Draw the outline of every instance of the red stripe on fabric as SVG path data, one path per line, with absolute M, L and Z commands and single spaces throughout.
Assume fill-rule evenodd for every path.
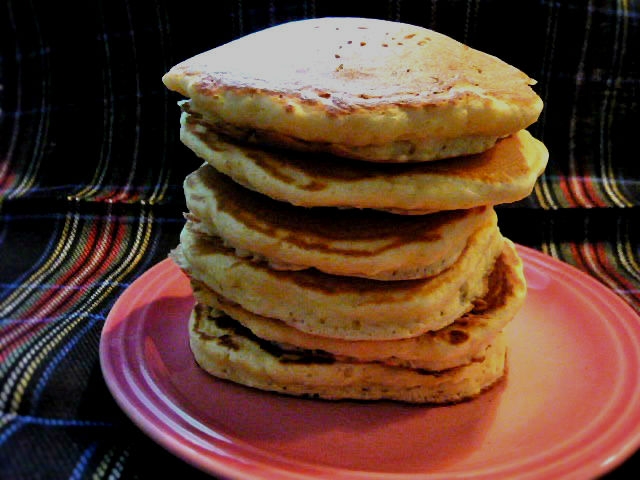
M 560 176 L 559 179 L 558 185 L 568 206 L 573 207 L 577 206 L 579 203 L 576 198 L 575 199 L 573 189 L 569 185 L 565 176 Z
M 96 243 L 97 247 L 93 250 L 87 247 L 83 250 L 82 255 L 75 264 L 76 269 L 81 269 L 79 274 L 74 275 L 71 283 L 82 286 L 79 288 L 70 290 L 71 294 L 65 297 L 59 297 L 55 306 L 58 310 L 63 311 L 65 306 L 74 307 L 86 295 L 87 285 L 91 285 L 94 281 L 104 277 L 102 272 L 112 267 L 123 250 L 122 245 L 127 233 L 126 226 L 118 225 L 116 229 L 111 222 L 107 231 L 100 237 L 99 242 Z M 95 236 L 95 228 L 92 232 Z M 88 264 L 84 263 L 88 260 Z
M 593 186 L 592 177 L 588 176 L 572 176 L 569 181 L 568 185 L 564 185 L 563 191 L 570 196 L 574 203 L 570 206 L 576 206 L 590 208 L 598 206 L 607 206 L 598 201 L 598 195 Z
M 596 254 L 599 262 L 608 276 L 617 286 L 616 291 L 619 294 L 637 310 L 640 310 L 640 291 L 637 285 L 621 272 L 617 265 L 611 262 L 614 254 L 608 251 L 606 244 L 596 244 Z
M 595 186 L 595 183 L 592 176 L 588 176 L 582 178 L 585 191 L 587 195 L 592 203 L 591 207 L 592 206 L 600 207 L 604 207 L 608 206 L 608 204 Z
M 108 242 L 114 227 L 112 223 L 108 222 L 105 232 L 98 237 L 98 232 L 99 226 L 95 224 L 91 225 L 89 232 L 86 236 L 80 235 L 79 238 L 83 248 L 77 257 L 65 272 L 61 272 L 61 276 L 56 279 L 56 285 L 61 286 L 77 286 L 86 284 L 89 276 L 101 262 L 101 258 L 98 256 L 102 250 L 101 246 Z M 74 288 L 51 289 L 48 294 L 43 296 L 25 314 L 26 318 L 40 316 L 48 316 L 69 298 L 77 297 L 83 293 Z
M 4 329 L 2 335 L 3 345 L 0 346 L 0 363 L 4 363 L 13 352 L 18 350 L 24 345 L 28 343 L 30 339 L 37 335 L 43 328 L 45 328 L 48 322 L 40 321 L 42 322 L 20 322 L 11 329 Z M 10 330 L 10 334 L 6 333 Z
M 98 236 L 99 226 L 93 225 L 87 235 L 79 235 L 80 241 L 84 243 L 84 247 L 65 274 L 58 279 L 57 286 L 70 288 L 58 288 L 39 298 L 37 302 L 32 305 L 27 312 L 22 314 L 22 318 L 49 318 L 53 315 L 57 318 L 62 318 L 73 309 L 82 310 L 95 305 L 81 305 L 81 302 L 91 301 L 91 297 L 87 297 L 88 286 L 104 277 L 106 272 L 118 265 L 121 257 L 128 252 L 124 246 L 130 230 L 127 225 L 119 225 L 114 222 L 109 222 L 108 227 Z M 9 328 L 3 330 L 3 340 L 11 339 L 4 349 L 0 347 L 0 359 L 5 362 L 12 354 L 42 335 L 43 330 L 52 327 L 52 322 L 47 321 L 27 322 L 18 321 Z M 8 330 L 13 330 L 9 337 Z
M 571 263 L 573 263 L 576 267 L 585 272 L 590 273 L 588 267 L 585 263 L 583 259 L 582 252 L 581 254 L 580 249 L 576 243 L 569 244 L 569 249 L 571 253 L 571 258 L 567 260 Z
M 79 261 L 77 261 L 72 265 L 72 269 L 67 271 L 66 275 L 56 280 L 54 286 L 44 291 L 44 294 L 36 298 L 31 305 L 15 319 L 24 318 L 37 318 L 50 316 L 45 313 L 47 310 L 46 306 L 49 306 L 59 298 L 65 295 L 68 290 L 62 287 L 68 286 L 65 280 L 75 275 L 78 268 Z M 25 325 L 17 322 L 15 324 L 7 328 L 4 332 L 5 335 L 10 334 L 17 330 L 26 330 Z M 87 241 L 83 250 L 83 252 L 91 249 L 93 242 Z M 95 241 L 95 236 L 90 233 L 87 239 Z
M 640 310 L 640 297 L 637 289 L 631 281 L 619 272 L 616 265 L 610 262 L 611 254 L 607 253 L 606 248 L 606 244 L 600 243 L 596 244 L 571 244 L 570 248 L 574 265 L 588 274 L 616 293 L 636 310 Z

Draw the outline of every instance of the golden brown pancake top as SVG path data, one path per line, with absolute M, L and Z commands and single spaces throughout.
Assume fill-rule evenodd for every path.
M 311 141 L 358 145 L 379 144 L 416 137 L 503 136 L 524 128 L 536 121 L 543 103 L 530 86 L 535 82 L 518 69 L 491 55 L 478 51 L 437 32 L 402 23 L 360 18 L 322 18 L 286 23 L 246 36 L 191 58 L 173 67 L 162 79 L 169 88 L 193 99 L 195 111 L 211 113 L 225 121 L 269 129 Z
M 428 215 L 416 216 L 395 215 L 387 212 L 365 209 L 338 209 L 327 207 L 305 208 L 274 200 L 240 186 L 207 165 L 185 179 L 185 185 L 195 191 L 197 182 L 202 182 L 202 186 L 215 196 L 218 210 L 227 214 L 248 227 L 270 236 L 282 236 L 286 231 L 286 241 L 316 250 L 338 251 L 343 254 L 368 256 L 378 254 L 382 250 L 393 249 L 405 244 L 420 242 L 434 242 L 442 239 L 442 231 L 450 225 L 468 218 L 481 215 L 488 207 L 440 212 Z M 381 239 L 376 249 L 372 249 L 372 244 L 368 243 L 370 249 L 350 248 L 340 240 L 349 240 L 353 242 Z
M 270 175 L 284 183 L 295 184 L 297 188 L 312 191 L 324 190 L 332 181 L 353 182 L 380 177 L 389 179 L 396 178 L 428 176 L 441 176 L 454 177 L 491 184 L 508 183 L 512 180 L 532 175 L 532 163 L 535 163 L 535 178 L 539 175 L 546 165 L 546 148 L 526 131 L 520 131 L 498 141 L 495 147 L 481 153 L 432 162 L 404 164 L 371 163 L 337 157 L 326 153 L 304 153 L 268 148 L 261 148 L 248 144 L 237 144 L 242 150 L 245 156 Z M 197 137 L 213 151 L 223 153 L 235 140 L 218 134 L 196 114 L 184 116 L 185 125 L 189 132 Z M 296 178 L 300 173 L 304 177 L 303 182 Z M 538 157 L 545 157 L 545 161 L 539 161 Z M 289 172 L 295 172 L 299 174 L 293 175 Z

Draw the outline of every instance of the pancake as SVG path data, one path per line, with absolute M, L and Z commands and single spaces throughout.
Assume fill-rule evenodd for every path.
M 238 255 L 267 260 L 271 268 L 282 270 L 294 270 L 314 267 L 326 273 L 386 280 L 423 278 L 442 272 L 456 261 L 472 233 L 489 224 L 497 225 L 497 216 L 492 208 L 480 207 L 473 209 L 443 212 L 415 217 L 402 216 L 374 210 L 340 210 L 332 208 L 303 208 L 272 200 L 240 186 L 208 165 L 204 165 L 185 178 L 184 189 L 189 213 L 188 217 L 198 231 L 221 237 L 227 245 L 233 247 Z
M 427 161 L 481 152 L 491 147 L 496 140 L 525 128 L 537 120 L 542 108 L 542 101 L 531 87 L 535 82 L 520 70 L 491 55 L 473 49 L 437 32 L 402 23 L 360 18 L 319 18 L 286 23 L 248 35 L 181 62 L 163 76 L 163 82 L 169 88 L 192 100 L 191 108 L 216 128 L 222 128 L 226 134 L 295 149 L 323 151 L 342 156 L 381 162 Z
M 506 369 L 506 347 L 503 334 L 499 334 L 478 360 L 466 365 L 444 371 L 436 372 L 370 363 L 340 361 L 312 351 L 287 351 L 278 346 L 260 339 L 228 317 L 209 316 L 209 308 L 196 303 L 189 322 L 190 345 L 196 361 L 202 369 L 217 377 L 255 388 L 292 395 L 327 399 L 390 400 L 418 403 L 432 403 L 437 404 L 457 402 L 475 397 L 493 385 L 504 376 Z
M 524 130 L 499 141 L 495 147 L 481 154 L 455 158 L 446 161 L 404 165 L 374 164 L 337 158 L 326 154 L 312 154 L 261 148 L 235 142 L 212 131 L 209 126 L 196 116 L 182 112 L 180 135 L 182 142 L 199 157 L 240 184 L 274 199 L 305 207 L 331 206 L 336 207 L 370 208 L 408 214 L 420 214 L 445 210 L 466 209 L 515 202 L 529 195 L 547 163 L 548 153 L 544 145 Z
M 193 232 L 188 225 L 182 230 L 179 247 L 171 255 L 188 275 L 206 285 L 218 294 L 256 314 L 278 319 L 306 333 L 352 340 L 386 340 L 417 336 L 427 331 L 442 328 L 472 309 L 474 300 L 486 295 L 488 276 L 496 259 L 502 251 L 503 239 L 495 224 L 482 228 L 472 235 L 459 258 L 450 268 L 435 276 L 417 280 L 382 281 L 326 274 L 314 269 L 295 271 L 275 271 L 266 264 L 239 257 L 218 238 Z
M 474 302 L 473 309 L 451 324 L 439 330 L 431 331 L 419 336 L 406 339 L 379 341 L 349 341 L 307 334 L 289 326 L 281 321 L 253 314 L 218 295 L 200 282 L 192 281 L 194 295 L 198 303 L 215 308 L 237 321 L 259 338 L 275 344 L 288 351 L 309 350 L 333 356 L 339 361 L 358 362 L 374 362 L 411 368 L 418 368 L 435 371 L 448 369 L 467 364 L 482 356 L 485 349 L 512 319 L 522 306 L 526 293 L 526 285 L 521 262 L 512 243 L 508 240 L 489 277 L 488 294 Z

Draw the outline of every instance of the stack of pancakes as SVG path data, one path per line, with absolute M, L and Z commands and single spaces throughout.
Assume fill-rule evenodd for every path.
M 447 403 L 472 398 L 500 380 L 506 372 L 506 344 L 502 331 L 522 305 L 526 291 L 522 265 L 513 244 L 500 234 L 494 205 L 519 200 L 529 194 L 547 162 L 547 149 L 524 129 L 539 117 L 543 103 L 531 88 L 532 80 L 514 67 L 435 32 L 407 24 L 359 18 L 322 18 L 288 23 L 260 31 L 191 58 L 173 67 L 162 79 L 168 88 L 189 98 L 182 102 L 181 140 L 206 163 L 186 178 L 184 186 L 188 210 L 186 224 L 172 257 L 189 276 L 196 301 L 190 323 L 190 344 L 197 363 L 212 375 L 264 390 L 330 399 L 385 399 L 429 403 Z

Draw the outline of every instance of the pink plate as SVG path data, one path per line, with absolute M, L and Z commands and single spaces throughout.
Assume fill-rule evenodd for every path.
M 526 247 L 517 247 L 525 263 L 529 292 L 524 308 L 508 327 L 509 371 L 506 381 L 473 401 L 446 407 L 428 407 L 385 402 L 332 402 L 294 398 L 258 391 L 212 378 L 196 367 L 189 350 L 185 324 L 193 301 L 187 279 L 169 259 L 157 264 L 132 284 L 117 301 L 104 326 L 100 348 L 101 363 L 106 382 L 119 405 L 144 432 L 175 455 L 209 473 L 237 479 L 336 479 L 399 480 L 461 478 L 488 479 L 515 477 L 519 479 L 586 478 L 600 476 L 626 460 L 640 445 L 640 322 L 635 312 L 613 293 L 579 270 Z

